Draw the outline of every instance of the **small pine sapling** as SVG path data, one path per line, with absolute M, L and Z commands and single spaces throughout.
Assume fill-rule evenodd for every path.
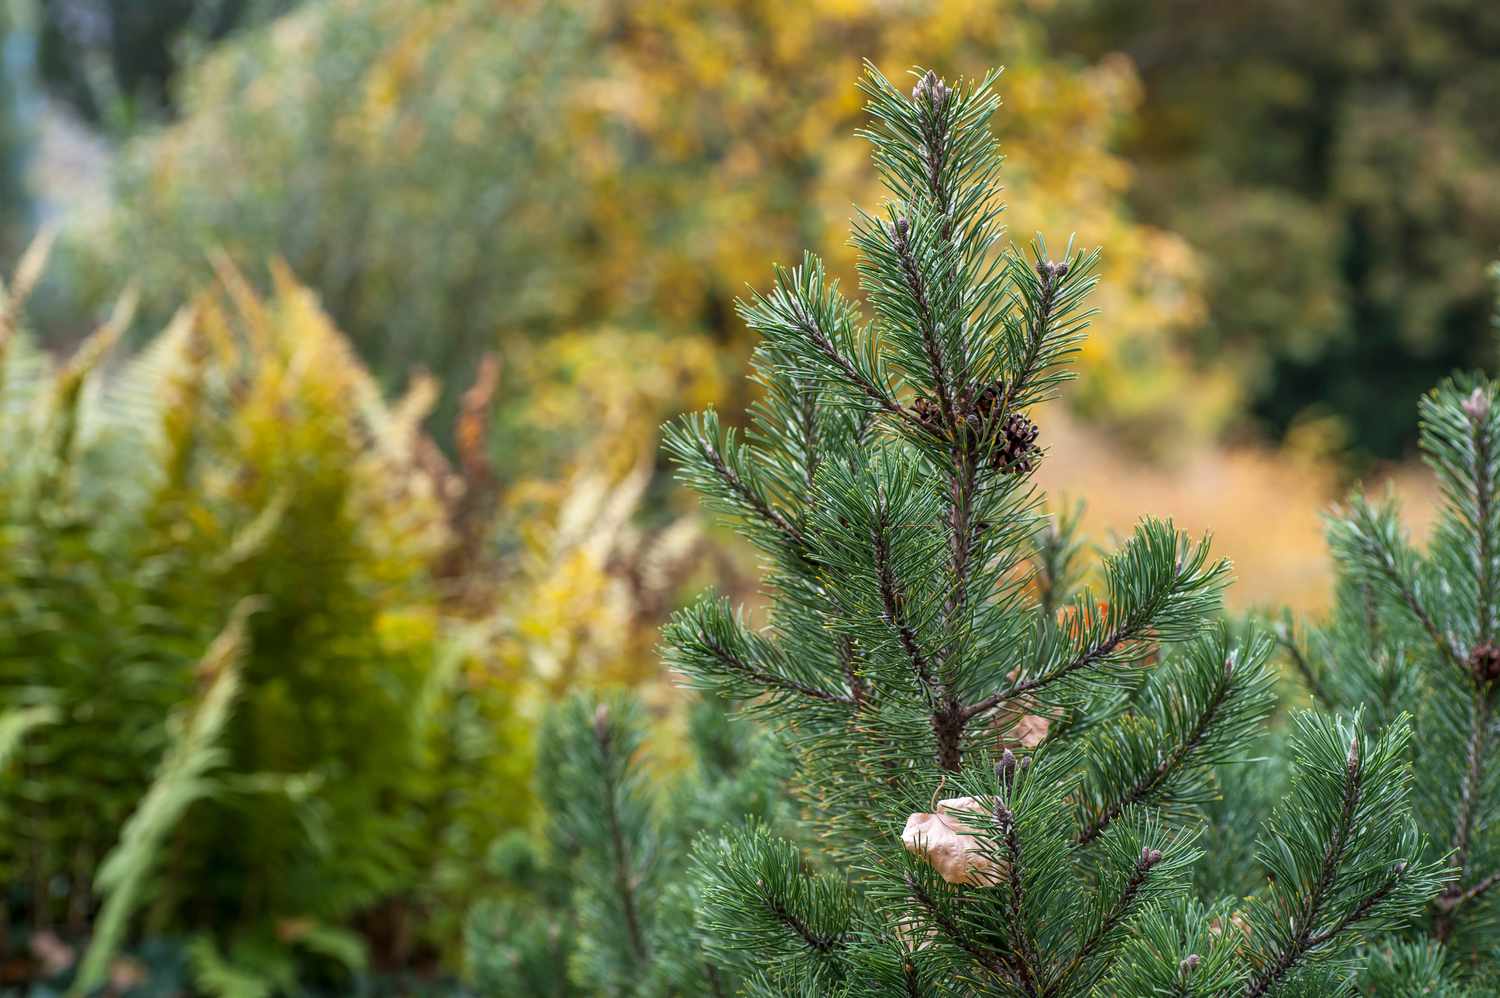
M 1291 793 L 1263 824 L 1258 856 L 1275 878 L 1247 900 L 1190 897 L 1203 805 L 1217 794 L 1216 769 L 1242 761 L 1274 706 L 1270 636 L 1218 622 L 1230 567 L 1170 523 L 1147 518 L 1098 569 L 1098 586 L 1083 587 L 1072 520 L 1048 518 L 1031 474 L 1043 455 L 1035 408 L 1055 395 L 1087 327 L 1098 252 L 1068 251 L 1053 261 L 1039 237 L 1026 252 L 1003 247 L 997 149 L 987 123 L 998 106 L 993 79 L 956 87 L 925 71 L 906 95 L 870 67 L 861 85 L 877 127 L 867 133 L 889 200 L 853 221 L 861 288 L 874 317 L 866 321 L 811 254 L 740 308 L 764 339 L 753 360 L 761 396 L 742 435 L 708 410 L 670 425 L 665 442 L 686 481 L 763 553 L 771 605 L 764 627 L 712 597 L 679 613 L 663 635 L 670 663 L 697 687 L 736 702 L 783 730 L 797 761 L 791 788 L 801 809 L 804 849 L 762 826 L 734 827 L 700 841 L 695 876 L 704 946 L 753 993 L 1072 996 L 1099 993 L 1220 995 L 1327 994 L 1349 978 L 1354 945 L 1418 912 L 1440 889 L 1443 864 L 1416 836 L 1408 802 L 1410 728 L 1401 714 L 1386 728 L 1310 714 L 1296 722 Z
M 665 787 L 650 779 L 644 709 L 631 697 L 573 697 L 553 709 L 543 725 L 538 746 L 537 787 L 545 818 L 537 836 L 514 834 L 497 843 L 491 861 L 507 892 L 477 907 L 467 921 L 465 946 L 468 977 L 481 994 L 538 996 L 599 995 L 629 996 L 734 994 L 739 975 L 703 944 L 697 921 L 702 904 L 694 881 L 685 875 L 693 839 L 702 830 L 745 821 L 775 822 L 781 812 L 786 760 L 775 739 L 726 713 L 722 705 L 704 700 L 688 711 L 692 764 Z

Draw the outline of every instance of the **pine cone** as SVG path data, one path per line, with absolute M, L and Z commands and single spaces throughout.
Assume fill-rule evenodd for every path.
M 984 388 L 974 400 L 973 409 L 974 413 L 985 419 L 992 416 L 1003 392 L 1004 384 L 1000 381 L 995 381 Z
M 919 423 L 928 429 L 937 430 L 941 425 L 941 410 L 937 404 L 926 398 L 917 398 L 913 406 L 913 412 Z
M 1482 642 L 1472 649 L 1469 656 L 1468 665 L 1476 681 L 1483 685 L 1494 683 L 1500 680 L 1500 648 L 1491 642 Z
M 1002 436 L 992 456 L 994 466 L 1006 473 L 1025 473 L 1032 469 L 1036 441 L 1040 430 L 1030 419 L 1019 413 L 1013 413 L 1008 417 L 1002 430 Z

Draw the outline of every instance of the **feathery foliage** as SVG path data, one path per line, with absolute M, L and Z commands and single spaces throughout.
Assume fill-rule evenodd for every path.
M 528 763 L 512 690 L 492 678 L 471 622 L 451 618 L 438 573 L 453 543 L 452 476 L 417 429 L 431 392 L 422 386 L 392 406 L 309 295 L 284 276 L 273 296 L 255 296 L 234 272 L 139 353 L 105 372 L 130 310 L 123 306 L 70 357 L 58 363 L 37 347 L 26 325 L 25 303 L 42 270 L 45 244 L 24 256 L 6 290 L 0 328 L 0 706 L 4 718 L 54 718 L 13 743 L 0 792 L 0 860 L 14 923 L 69 939 L 118 937 L 132 901 L 126 859 L 103 865 L 125 826 L 166 836 L 139 923 L 157 936 L 203 930 L 228 947 L 250 938 L 261 951 L 345 964 L 349 950 L 327 942 L 377 906 L 405 949 L 425 944 L 414 912 L 440 896 L 451 911 L 480 889 L 473 877 L 491 837 L 520 821 L 527 800 L 493 793 L 493 786 L 518 779 Z M 175 740 L 169 720 L 201 701 L 199 658 L 234 605 L 256 596 L 262 609 L 249 620 L 236 707 L 212 742 L 222 756 L 212 796 L 181 793 L 194 779 L 157 780 Z M 174 786 L 182 820 L 137 822 L 154 786 Z
M 123 941 L 131 915 L 143 902 L 148 883 L 169 835 L 193 802 L 214 792 L 213 771 L 225 764 L 225 754 L 218 744 L 240 686 L 240 670 L 246 639 L 246 618 L 254 605 L 246 600 L 235 609 L 224 631 L 215 640 L 197 666 L 204 692 L 187 717 L 178 719 L 178 728 L 151 785 L 122 830 L 119 842 L 100 864 L 94 886 L 106 899 L 95 922 L 88 950 L 81 961 L 70 994 L 90 995 L 105 982 L 109 962 Z

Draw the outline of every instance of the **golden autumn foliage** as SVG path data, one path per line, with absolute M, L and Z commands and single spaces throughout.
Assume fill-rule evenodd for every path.
M 499 533 L 518 539 L 516 599 L 507 601 L 506 657 L 517 673 L 529 673 L 553 696 L 574 685 L 638 684 L 659 674 L 654 652 L 657 625 L 675 605 L 681 588 L 710 553 L 692 508 L 663 502 L 656 473 L 658 424 L 687 399 L 710 405 L 724 390 L 713 343 L 687 335 L 669 341 L 653 334 L 609 330 L 591 334 L 566 334 L 514 351 L 513 380 L 533 387 L 513 412 L 502 412 L 501 431 L 514 436 L 528 461 L 520 461 L 500 514 Z M 638 515 L 649 496 L 654 512 L 644 519 Z
M 1004 179 L 1021 210 L 1009 222 L 1018 239 L 1040 231 L 1061 244 L 1075 228 L 1082 243 L 1108 246 L 1100 300 L 1109 325 L 1084 348 L 1082 389 L 1071 397 L 1080 410 L 1152 445 L 1218 428 L 1234 399 L 1226 372 L 1193 373 L 1179 337 L 1201 312 L 1196 263 L 1183 241 L 1132 222 L 1123 209 L 1132 171 L 1109 147 L 1142 97 L 1130 65 L 1116 58 L 1087 65 L 1047 55 L 1033 2 L 803 3 L 591 0 L 425 3 L 414 0 L 339 0 L 310 6 L 214 53 L 183 86 L 183 120 L 132 145 L 103 257 L 140 257 L 147 310 L 159 309 L 204 278 L 203 250 L 221 244 L 240 265 L 257 274 L 271 255 L 285 255 L 389 383 L 418 362 L 445 374 L 455 392 L 483 350 L 520 332 L 553 336 L 597 326 L 647 328 L 666 336 L 706 333 L 746 350 L 731 304 L 747 285 L 764 281 L 767 260 L 792 261 L 805 245 L 821 249 L 835 270 L 852 277 L 852 251 L 842 244 L 851 203 L 872 201 L 878 191 L 858 129 L 863 115 L 853 84 L 861 56 L 895 76 L 919 60 L 956 77 L 1004 63 L 1004 108 L 997 122 L 1009 159 Z
M 1080 390 L 1070 397 L 1086 413 L 1108 424 L 1167 437 L 1196 436 L 1219 425 L 1234 397 L 1226 371 L 1192 375 L 1176 337 L 1200 317 L 1195 261 L 1185 243 L 1168 233 L 1133 224 L 1122 210 L 1132 171 L 1109 147 L 1141 96 L 1129 62 L 1114 58 L 1092 65 L 1073 64 L 1046 54 L 1032 2 L 864 3 L 824 0 L 792 5 L 747 0 L 729 4 L 673 0 L 656 4 L 623 4 L 611 14 L 616 41 L 606 52 L 602 77 L 585 91 L 601 120 L 623 119 L 651 153 L 634 160 L 604 140 L 587 145 L 588 188 L 601 194 L 595 216 L 621 253 L 604 253 L 600 261 L 610 285 L 643 289 L 650 311 L 688 324 L 722 308 L 747 282 L 763 283 L 766 259 L 792 263 L 802 247 L 816 247 L 834 270 L 852 279 L 854 252 L 844 239 L 852 203 L 873 203 L 880 194 L 859 129 L 865 124 L 861 99 L 852 84 L 865 57 L 893 77 L 919 62 L 951 76 L 981 76 L 988 66 L 1004 65 L 1002 110 L 995 122 L 1007 159 L 1003 177 L 1013 209 L 1009 229 L 1023 242 L 1038 230 L 1061 244 L 1075 228 L 1084 243 L 1107 246 L 1098 305 L 1109 323 L 1083 347 Z

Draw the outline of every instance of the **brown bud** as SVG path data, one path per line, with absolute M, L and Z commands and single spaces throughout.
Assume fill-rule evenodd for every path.
M 996 771 L 997 777 L 1003 786 L 1009 789 L 1013 784 L 1017 763 L 1016 757 L 1010 749 L 1006 748 L 1003 752 L 1001 759 L 996 765 Z
M 596 738 L 601 744 L 609 741 L 609 732 L 610 712 L 607 704 L 600 703 L 595 710 L 593 721 L 593 727 Z
M 1143 847 L 1140 856 L 1140 866 L 1148 869 L 1161 859 L 1162 854 L 1159 850 L 1149 847 Z
M 1184 974 L 1189 974 L 1196 970 L 1201 963 L 1201 959 L 1199 955 L 1195 953 L 1191 953 L 1180 962 L 1180 968 Z

